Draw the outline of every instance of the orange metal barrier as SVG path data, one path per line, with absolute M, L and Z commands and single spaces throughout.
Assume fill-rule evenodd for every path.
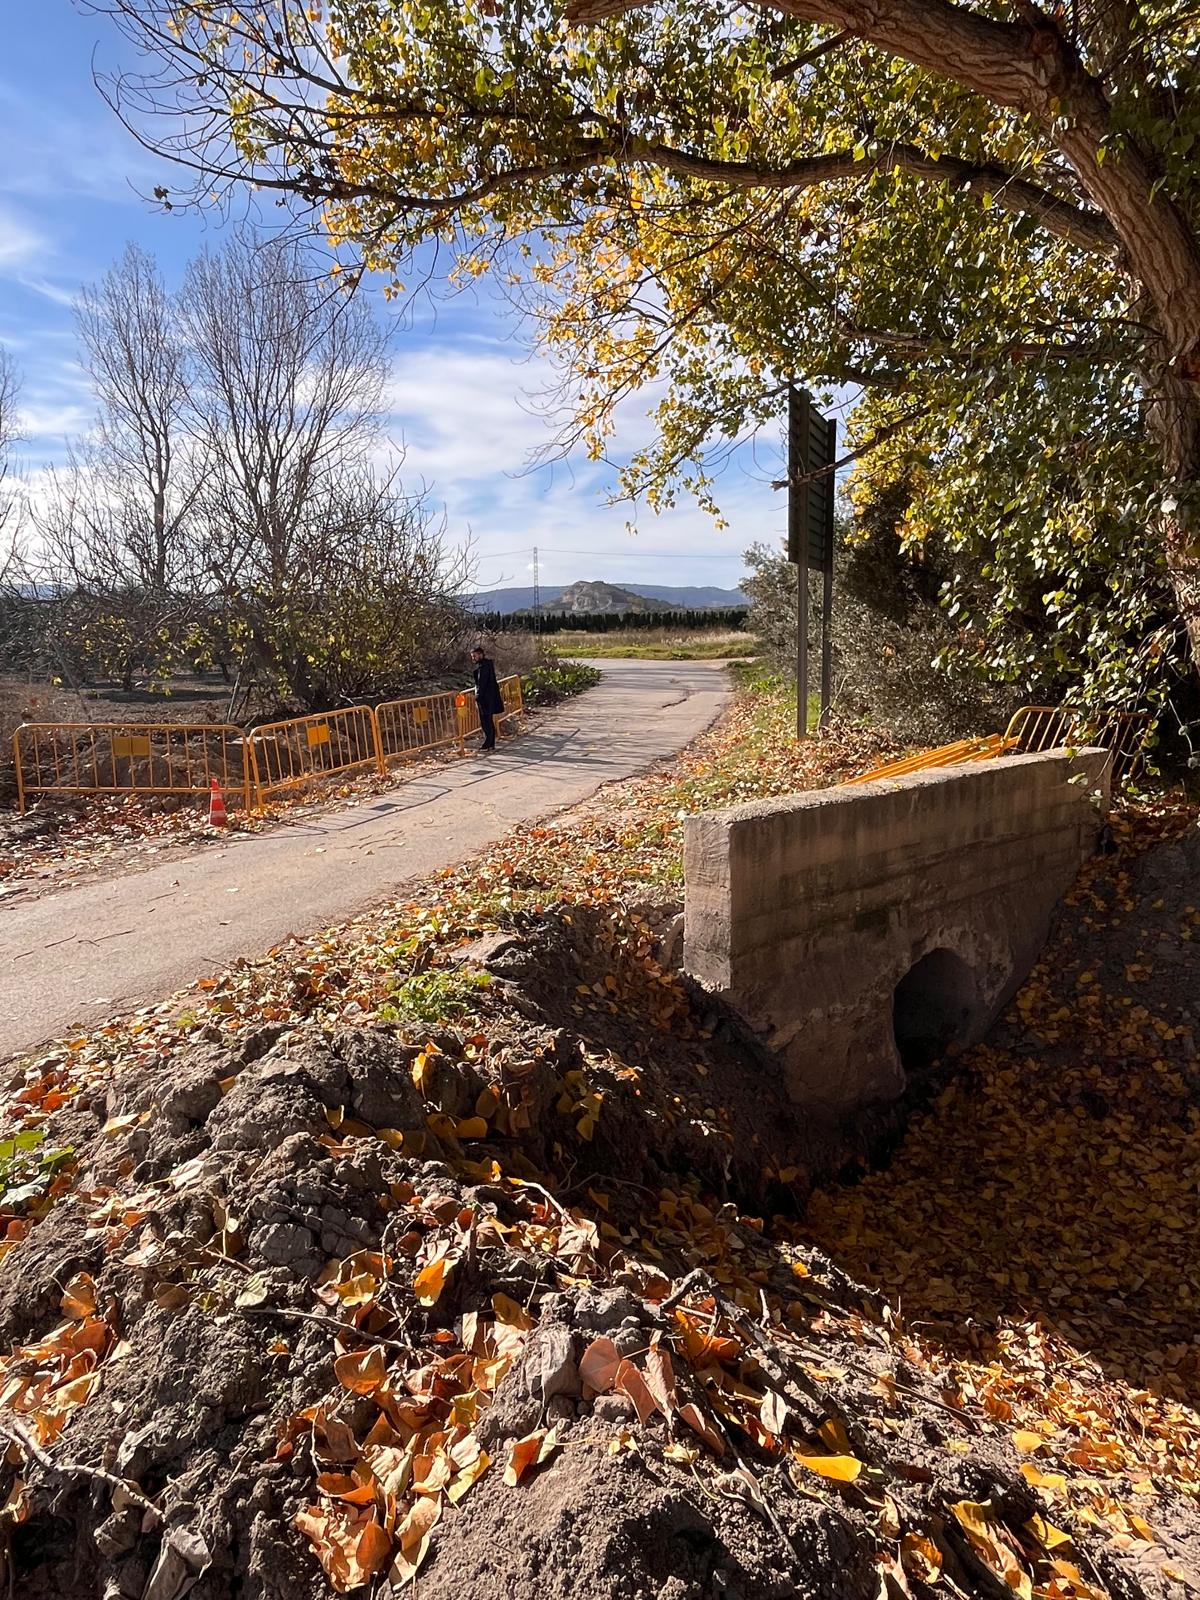
M 22 724 L 12 735 L 19 811 L 23 814 L 30 795 L 109 792 L 188 796 L 208 795 L 214 777 L 229 798 L 239 797 L 248 811 L 253 802 L 252 774 L 243 729 L 230 725 L 165 723 L 33 724 Z
M 1150 714 L 1143 712 L 1089 711 L 1074 707 L 1030 707 L 1019 708 L 1010 721 L 1006 734 L 1015 740 L 1015 747 L 1020 754 L 1041 751 L 1066 745 L 1106 749 L 1112 752 L 1112 779 L 1120 784 L 1132 775 L 1142 757 L 1152 724 Z
M 450 692 L 383 703 L 376 708 L 381 757 L 385 763 L 403 759 L 440 745 L 456 743 L 464 750 L 467 735 L 480 729 L 475 699 L 470 693 Z M 500 680 L 499 685 L 504 706 L 501 721 L 524 710 L 520 676 L 513 675 Z
M 502 723 L 523 710 L 523 697 L 520 677 L 515 675 L 498 681 L 504 710 L 497 716 L 497 723 Z M 460 693 L 455 697 L 460 729 L 460 743 L 464 743 L 467 736 L 481 731 L 477 705 L 474 695 L 469 693 Z
M 513 675 L 500 680 L 499 685 L 503 702 L 505 708 L 502 719 L 520 713 L 524 710 L 522 682 L 519 675 Z
M 309 787 L 314 780 L 369 766 L 384 774 L 387 770 L 382 758 L 375 712 L 368 706 L 357 706 L 260 725 L 251 732 L 248 741 L 252 759 L 256 799 L 259 805 L 269 796 Z
M 380 754 L 384 763 L 404 759 L 441 745 L 458 743 L 461 749 L 463 736 L 454 691 L 382 703 L 376 709 Z
M 265 724 L 247 733 L 236 726 L 163 723 L 99 724 L 23 724 L 12 736 L 19 808 L 23 815 L 29 795 L 108 792 L 191 796 L 208 795 L 214 777 L 228 797 L 239 797 L 247 810 L 258 808 L 270 796 L 310 786 L 314 780 L 370 766 L 386 775 L 387 763 L 439 746 L 457 743 L 462 751 L 467 734 L 480 729 L 474 696 L 451 691 L 371 706 L 357 706 Z M 515 675 L 501 679 L 502 721 L 524 710 L 521 679 Z
M 1006 754 L 1035 753 L 1065 746 L 1102 748 L 1112 752 L 1113 781 L 1119 783 L 1130 777 L 1140 759 L 1152 725 L 1148 713 L 1089 712 L 1073 707 L 1028 706 L 1019 709 L 1011 718 L 1005 733 L 960 741 L 892 762 L 846 781 L 853 784 L 900 776 L 906 773 L 996 758 Z
M 856 784 L 901 776 L 916 771 L 941 768 L 964 763 L 994 759 L 1015 748 L 1016 740 L 1006 735 L 994 734 L 978 738 L 966 739 L 885 764 L 868 772 L 845 781 L 849 784 Z

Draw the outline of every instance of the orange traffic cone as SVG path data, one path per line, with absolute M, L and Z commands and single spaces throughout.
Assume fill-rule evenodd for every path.
M 218 780 L 214 777 L 211 781 L 209 820 L 210 827 L 222 828 L 228 826 L 228 818 L 225 804 Z

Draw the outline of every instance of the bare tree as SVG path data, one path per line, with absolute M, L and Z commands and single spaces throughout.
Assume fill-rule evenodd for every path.
M 366 301 L 338 289 L 320 258 L 296 242 L 245 231 L 193 262 L 179 297 L 168 295 L 153 260 L 132 246 L 98 285 L 83 292 L 77 310 L 81 348 L 99 400 L 96 426 L 49 478 L 36 515 L 39 571 L 22 573 L 22 595 L 41 620 L 39 655 L 69 680 L 116 675 L 129 687 L 139 663 L 166 683 L 184 663 L 205 662 L 238 669 L 238 685 L 259 691 L 268 704 L 322 709 L 353 699 L 387 696 L 430 668 L 463 631 L 458 597 L 471 572 L 466 551 L 451 551 L 424 494 L 404 492 L 396 459 L 387 464 L 380 412 L 390 364 L 387 338 Z
M 193 360 L 197 436 L 204 463 L 201 494 L 205 581 L 221 599 L 228 629 L 258 674 L 308 707 L 325 704 L 336 683 L 318 665 L 326 651 L 312 647 L 313 607 L 343 608 L 380 574 L 376 563 L 360 568 L 367 550 L 382 548 L 370 532 L 385 533 L 382 549 L 412 532 L 422 544 L 425 525 L 412 501 L 397 500 L 388 479 L 377 483 L 368 468 L 380 444 L 380 406 L 390 367 L 386 336 L 365 302 L 338 290 L 310 252 L 296 242 L 243 230 L 220 252 L 205 252 L 189 269 L 182 296 L 183 325 Z
M 12 466 L 13 448 L 19 436 L 18 413 L 19 382 L 16 367 L 8 351 L 0 345 L 0 582 L 11 569 L 14 560 L 15 540 L 13 528 L 17 520 L 17 508 L 12 486 Z
M 132 243 L 98 285 L 85 287 L 75 304 L 76 324 L 84 361 L 93 380 L 99 405 L 97 436 L 86 465 L 100 474 L 105 498 L 112 508 L 109 558 L 122 561 L 132 582 L 151 592 L 163 593 L 178 581 L 187 563 L 186 521 L 194 494 L 194 474 L 189 474 L 185 449 L 185 417 L 188 405 L 187 361 L 172 303 L 154 258 Z
M 81 359 L 91 378 L 98 405 L 95 431 L 74 445 L 64 468 L 54 474 L 37 520 L 48 582 L 60 599 L 58 620 L 80 635 L 94 664 L 118 674 L 128 689 L 139 660 L 168 672 L 176 652 L 186 644 L 187 623 L 195 602 L 189 529 L 197 482 L 195 454 L 189 447 L 187 362 L 175 309 L 154 259 L 132 243 L 100 283 L 84 288 L 74 306 Z
M 20 436 L 18 406 L 20 387 L 18 372 L 9 352 L 0 345 L 0 662 L 14 660 L 23 655 L 32 623 L 35 597 L 30 588 L 21 537 L 25 521 L 25 507 L 16 482 L 14 450 Z

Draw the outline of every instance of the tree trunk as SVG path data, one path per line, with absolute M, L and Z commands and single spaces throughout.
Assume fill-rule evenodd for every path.
M 1168 371 L 1147 387 L 1150 428 L 1159 443 L 1166 481 L 1172 487 L 1161 517 L 1160 533 L 1168 572 L 1180 614 L 1187 631 L 1193 660 L 1200 668 L 1200 391 L 1195 383 Z

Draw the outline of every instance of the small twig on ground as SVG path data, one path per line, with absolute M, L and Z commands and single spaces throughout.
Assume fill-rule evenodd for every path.
M 679 1284 L 659 1305 L 658 1309 L 662 1312 L 668 1312 L 680 1304 L 694 1289 L 701 1288 L 707 1293 L 712 1292 L 707 1275 L 702 1269 L 697 1268 L 688 1273 Z
M 416 1353 L 414 1347 L 396 1340 L 368 1333 L 352 1324 L 329 1316 L 281 1307 L 236 1307 L 237 1311 L 242 1315 L 285 1318 L 301 1320 L 313 1323 L 333 1333 L 347 1333 L 367 1342 L 382 1345 L 412 1355 Z
M 120 1489 L 130 1502 L 160 1519 L 163 1515 L 162 1509 L 131 1482 L 101 1468 L 70 1461 L 55 1461 L 40 1447 L 26 1429 L 10 1415 L 0 1414 L 0 1434 L 14 1444 L 47 1473 L 53 1476 L 89 1480 L 103 1483 L 112 1489 Z

